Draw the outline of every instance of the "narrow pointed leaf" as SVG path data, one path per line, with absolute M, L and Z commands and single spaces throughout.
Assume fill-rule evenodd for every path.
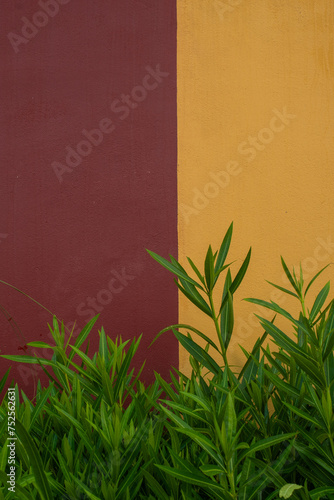
M 153 492 L 159 500 L 170 500 L 170 496 L 165 492 L 163 488 L 160 484 L 155 478 L 155 477 L 146 470 L 144 468 L 143 473 L 143 474 L 146 480 L 149 484 Z
M 282 434 L 274 436 L 269 437 L 265 439 L 260 440 L 257 442 L 251 445 L 249 449 L 244 453 L 243 457 L 245 457 L 254 452 L 266 449 L 279 443 L 283 441 L 286 441 L 296 436 L 296 433 L 284 433 L 286 434 Z
M 203 290 L 204 290 L 203 287 L 194 280 L 188 276 L 188 274 L 182 271 L 177 267 L 171 263 L 167 260 L 155 253 L 149 250 L 147 250 L 147 251 L 151 257 L 168 270 L 179 277 L 184 279 L 191 283 L 195 286 Z
M 0 357 L 2 357 L 9 360 L 14 361 L 21 363 L 36 364 L 51 365 L 55 364 L 50 360 L 48 360 L 44 358 L 40 358 L 32 356 L 24 355 L 0 355 Z
M 174 334 L 184 348 L 200 363 L 204 366 L 211 372 L 217 376 L 221 371 L 220 367 L 208 353 L 193 341 L 189 338 L 173 329 Z
M 327 282 L 326 284 L 319 293 L 316 298 L 310 314 L 310 321 L 313 321 L 321 309 L 321 308 L 326 300 L 330 290 L 330 282 Z
M 309 492 L 310 496 L 312 500 L 319 500 L 322 498 L 326 498 L 326 494 L 327 496 L 329 494 L 334 495 L 334 487 L 332 486 L 321 486 L 321 487 L 313 489 L 313 490 Z
M 289 312 L 282 308 L 277 304 L 271 301 L 272 302 L 265 301 L 260 299 L 250 298 L 245 298 L 244 301 L 252 303 L 273 311 L 280 314 L 288 319 L 293 322 L 296 321 Z
M 227 231 L 225 235 L 218 254 L 214 270 L 216 274 L 224 265 L 230 246 L 233 230 L 233 222 L 232 222 Z
M 44 406 L 52 391 L 54 386 L 52 382 L 42 395 L 34 407 L 33 413 L 32 413 L 30 425 L 29 430 L 33 428 L 35 420 L 36 420 L 43 411 L 44 410 Z
M 261 338 L 257 339 L 257 340 L 254 346 L 250 355 L 249 355 L 247 360 L 245 364 L 239 374 L 238 379 L 241 380 L 245 372 L 253 361 L 253 357 L 257 354 L 260 348 L 267 337 L 269 333 L 265 331 Z
M 326 343 L 323 348 L 323 354 L 322 356 L 324 362 L 329 355 L 329 354 L 333 352 L 334 342 L 334 329 L 330 332 L 329 332 Z
M 168 327 L 160 331 L 155 338 L 151 343 L 149 347 L 159 338 L 162 334 L 177 328 L 183 328 L 187 330 L 189 330 L 195 333 L 206 342 L 211 345 L 214 349 L 220 352 L 218 348 L 214 342 L 208 337 L 203 333 L 190 325 L 184 324 L 176 324 Z
M 217 483 L 209 479 L 205 476 L 188 472 L 189 471 L 169 467 L 156 464 L 156 468 L 157 467 L 166 473 L 171 475 L 180 480 L 185 482 L 206 488 L 212 489 L 218 492 L 222 495 L 221 498 L 231 500 L 234 498 L 221 486 Z
M 267 320 L 256 315 L 260 320 L 261 324 L 266 331 L 270 334 L 279 346 L 283 348 L 289 352 L 294 352 L 301 355 L 309 358 L 303 350 L 276 326 Z
M 43 348 L 47 348 L 52 349 L 55 347 L 50 345 L 44 342 L 40 341 L 36 341 L 34 342 L 29 342 L 27 345 L 30 347 Z
M 222 298 L 222 303 L 224 300 L 227 294 L 228 296 L 227 302 L 221 312 L 220 325 L 221 333 L 224 345 L 226 350 L 229 344 L 231 337 L 233 329 L 234 323 L 233 300 L 232 295 L 229 290 L 232 282 L 230 270 L 228 270 L 225 281 Z
M 278 459 L 274 463 L 271 468 L 276 474 L 279 473 L 285 464 L 289 457 L 294 444 L 292 441 L 285 450 L 280 454 Z M 263 475 L 267 476 L 260 482 L 256 488 L 252 488 L 252 494 L 248 498 L 244 496 L 244 500 L 252 500 L 257 498 L 257 493 L 262 490 L 263 487 L 271 481 L 271 477 L 265 474 L 267 466 L 263 463 L 264 467 L 262 467 Z M 255 483 L 252 477 L 249 482 L 251 486 Z
M 299 298 L 297 294 L 292 292 L 289 290 L 285 288 L 275 284 L 269 281 L 266 282 L 268 283 L 274 287 L 288 294 L 293 296 L 294 297 Z
M 283 400 L 283 404 L 288 407 L 291 411 L 302 418 L 307 420 L 315 425 L 317 426 L 315 427 L 321 427 L 321 425 L 322 423 L 317 420 L 318 419 L 312 417 L 310 414 L 306 413 L 299 408 L 288 403 L 284 401 Z
M 0 382 L 0 395 L 5 385 L 11 369 L 11 366 L 6 372 L 2 378 Z
M 244 277 L 248 267 L 250 261 L 251 253 L 251 248 L 250 248 L 243 263 L 238 272 L 230 287 L 229 292 L 233 295 L 240 285 Z M 220 314 L 225 304 L 228 299 L 228 295 L 226 295 L 224 300 L 222 302 L 219 313 Z
M 204 276 L 200 273 L 200 272 L 192 260 L 188 257 L 187 258 L 187 259 L 197 276 L 203 284 L 204 286 L 205 284 Z
M 35 477 L 36 483 L 37 488 L 43 500 L 53 500 L 53 496 L 51 488 L 48 480 L 44 471 L 44 466 L 36 446 L 32 438 L 26 430 L 23 425 L 19 420 L 16 420 L 16 427 L 17 435 L 24 447 L 29 457 L 31 466 Z
M 309 289 L 313 283 L 317 278 L 327 267 L 331 265 L 331 264 L 332 263 L 328 264 L 321 269 L 311 280 L 308 285 L 305 291 L 305 298 L 306 296 L 306 295 Z
M 304 372 L 308 374 L 310 378 L 322 388 L 325 388 L 326 384 L 326 381 L 323 374 L 319 369 L 316 363 L 312 359 L 306 358 L 305 354 L 298 354 L 294 352 L 290 354 L 296 359 L 297 364 Z
M 211 477 L 216 475 L 221 474 L 225 472 L 221 467 L 218 467 L 214 465 L 203 465 L 199 467 L 202 472 L 207 476 Z
M 211 310 L 209 306 L 204 299 L 193 285 L 188 283 L 184 280 L 182 280 L 182 282 L 183 288 L 175 279 L 175 282 L 177 286 L 184 295 L 194 304 L 201 310 L 210 317 L 212 318 L 212 314 Z
M 205 278 L 208 290 L 212 290 L 214 281 L 214 259 L 212 250 L 211 245 L 210 245 L 207 252 L 205 260 L 204 268 L 205 272 Z
M 79 334 L 74 344 L 75 347 L 78 348 L 82 345 L 90 333 L 94 325 L 99 317 L 99 314 L 94 317 L 87 323 Z M 72 360 L 76 352 L 72 351 L 69 355 L 69 360 Z
M 282 266 L 286 275 L 288 278 L 292 286 L 295 290 L 296 291 L 298 296 L 300 296 L 300 292 L 298 287 L 289 270 L 282 256 L 281 255 L 281 260 Z

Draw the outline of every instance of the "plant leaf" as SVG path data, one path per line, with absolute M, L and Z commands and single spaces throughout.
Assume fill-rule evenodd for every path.
M 212 312 L 208 304 L 193 285 L 189 283 L 182 279 L 179 280 L 182 282 L 183 288 L 175 279 L 175 282 L 177 286 L 184 295 L 194 304 L 201 310 L 210 317 L 212 318 Z
M 304 297 L 305 296 L 306 298 L 306 295 L 310 287 L 316 279 L 327 267 L 331 265 L 331 263 L 328 264 L 321 269 L 311 280 L 308 285 L 305 291 Z
M 240 285 L 244 277 L 248 267 L 250 261 L 251 253 L 251 248 L 250 248 L 243 263 L 240 268 L 238 272 L 229 289 L 230 293 L 233 295 L 237 289 Z M 220 314 L 228 298 L 227 294 L 222 302 L 219 313 Z
M 251 445 L 249 449 L 244 453 L 242 458 L 243 458 L 254 452 L 266 449 L 279 443 L 283 441 L 289 440 L 291 438 L 296 436 L 296 433 L 286 433 L 284 434 L 277 435 L 275 436 L 271 436 L 264 439 L 258 441 Z
M 300 292 L 298 286 L 292 276 L 282 256 L 281 255 L 281 260 L 282 266 L 286 275 L 288 278 L 292 286 L 295 290 L 297 293 L 298 297 L 300 297 Z
M 229 249 L 231 241 L 233 230 L 233 222 L 232 222 L 229 227 L 225 235 L 218 254 L 214 270 L 216 274 L 224 265 Z
M 94 317 L 87 323 L 79 334 L 74 344 L 74 347 L 79 348 L 83 343 L 86 339 L 98 318 L 99 318 L 99 314 Z M 75 351 L 71 350 L 73 351 L 69 354 L 69 360 L 72 360 L 75 354 Z
M 294 492 L 296 490 L 303 488 L 303 486 L 295 484 L 289 483 L 287 484 L 286 484 L 280 489 L 279 493 L 279 497 L 282 498 L 286 499 L 291 497 L 291 496 Z
M 188 257 L 187 258 L 187 259 L 197 276 L 203 284 L 204 286 L 205 284 L 204 276 L 200 273 L 200 272 L 192 260 Z
M 220 352 L 218 348 L 214 342 L 208 337 L 203 333 L 190 325 L 184 324 L 176 324 L 168 327 L 160 331 L 151 343 L 149 347 L 164 333 L 171 330 L 178 328 L 183 328 L 187 330 L 189 330 L 195 333 L 206 342 L 211 345 L 214 349 Z
M 234 323 L 233 300 L 232 294 L 230 293 L 231 279 L 231 274 L 229 269 L 226 276 L 223 292 L 222 301 L 223 302 L 227 294 L 228 296 L 227 302 L 221 312 L 220 325 L 221 333 L 225 349 L 226 350 L 229 344 L 233 330 Z
M 266 280 L 267 282 L 268 283 L 274 287 L 288 294 L 293 296 L 294 297 L 299 298 L 298 295 L 285 288 L 275 284 L 271 282 Z
M 203 290 L 204 291 L 203 287 L 194 280 L 188 276 L 188 274 L 178 268 L 167 260 L 157 254 L 156 253 L 146 249 L 150 256 L 160 264 L 168 270 L 179 277 L 184 279 L 195 286 Z
M 199 486 L 206 488 L 212 489 L 217 492 L 221 494 L 223 499 L 233 500 L 233 497 L 221 486 L 217 483 L 207 478 L 206 476 L 192 473 L 182 469 L 178 469 L 162 465 L 156 464 L 156 467 L 182 481 Z
M 53 500 L 53 496 L 51 488 L 45 473 L 43 464 L 41 458 L 37 449 L 35 443 L 20 421 L 16 419 L 16 427 L 17 435 L 24 446 L 25 450 L 29 457 L 31 465 L 35 478 L 36 482 L 36 486 L 43 500 Z
M 216 375 L 222 372 L 219 366 L 209 354 L 197 344 L 192 340 L 174 329 L 173 330 L 174 334 L 184 348 L 200 363 L 204 366 L 212 373 Z
M 208 290 L 211 291 L 213 287 L 214 281 L 214 259 L 211 245 L 210 244 L 206 255 L 204 267 L 205 271 L 205 278 Z
M 330 290 L 330 282 L 327 282 L 326 284 L 319 293 L 316 298 L 310 313 L 310 321 L 313 322 L 320 310 L 326 300 Z

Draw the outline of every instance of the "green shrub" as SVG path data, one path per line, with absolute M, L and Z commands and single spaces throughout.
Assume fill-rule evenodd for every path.
M 8 455 L 6 443 L 8 400 L 4 397 L 0 411 L 0 499 L 131 499 L 196 500 L 202 499 L 255 500 L 283 498 L 300 499 L 334 499 L 334 422 L 333 418 L 334 342 L 334 302 L 325 305 L 329 294 L 329 282 L 318 293 L 313 304 L 307 307 L 308 291 L 321 271 L 305 287 L 302 272 L 298 280 L 294 270 L 290 272 L 282 258 L 282 264 L 292 290 L 273 285 L 300 302 L 300 313 L 297 319 L 277 304 L 256 299 L 245 299 L 289 320 L 290 329 L 285 333 L 272 322 L 260 317 L 264 332 L 249 353 L 242 347 L 246 360 L 240 372 L 236 374 L 228 362 L 228 350 L 234 327 L 233 298 L 245 275 L 250 261 L 251 249 L 233 279 L 231 264 L 225 264 L 229 251 L 233 228 L 231 224 L 218 251 L 214 253 L 210 245 L 206 255 L 202 274 L 192 260 L 188 259 L 194 278 L 171 256 L 169 261 L 152 252 L 151 256 L 177 276 L 177 286 L 184 295 L 213 321 L 217 337 L 215 341 L 191 325 L 177 324 L 162 330 L 156 338 L 170 330 L 189 353 L 192 371 L 189 378 L 173 368 L 169 384 L 156 372 L 156 382 L 146 388 L 140 381 L 141 368 L 137 373 L 130 367 L 141 339 L 131 341 L 113 340 L 100 330 L 99 351 L 92 356 L 82 347 L 97 319 L 91 320 L 73 343 L 65 338 L 64 326 L 54 319 L 52 330 L 54 346 L 34 341 L 31 346 L 52 349 L 52 360 L 27 356 L 2 356 L 13 361 L 40 364 L 50 377 L 50 385 L 44 389 L 38 384 L 36 397 L 31 401 L 16 387 L 16 494 L 8 493 L 6 471 Z M 221 277 L 225 277 L 218 304 L 216 290 Z M 276 347 L 271 349 L 264 343 L 270 338 Z M 196 337 L 207 343 L 203 349 L 196 341 Z M 8 376 L 7 372 L 0 383 L 1 390 Z M 210 354 L 216 352 L 215 360 Z
M 224 265 L 228 253 L 232 235 L 231 225 L 218 252 L 214 253 L 210 246 L 206 255 L 203 275 L 192 261 L 188 259 L 196 277 L 192 278 L 172 256 L 170 262 L 150 252 L 157 261 L 176 275 L 179 280 L 178 287 L 187 298 L 212 319 L 217 333 L 217 343 L 190 325 L 174 325 L 169 328 L 189 353 L 193 370 L 190 381 L 181 377 L 182 384 L 174 382 L 176 391 L 170 392 L 169 410 L 161 405 L 161 409 L 170 419 L 169 430 L 179 437 L 172 452 L 173 466 L 164 467 L 165 472 L 188 483 L 201 486 L 208 498 L 243 499 L 278 498 L 279 492 L 283 498 L 334 498 L 334 466 L 333 443 L 334 433 L 333 402 L 334 360 L 333 356 L 334 336 L 334 304 L 332 300 L 323 310 L 329 291 L 329 283 L 320 291 L 310 309 L 306 309 L 306 294 L 323 269 L 304 287 L 302 271 L 298 280 L 293 269 L 292 275 L 282 258 L 282 265 L 293 291 L 272 285 L 299 300 L 302 309 L 297 319 L 275 303 L 252 299 L 246 300 L 267 308 L 289 320 L 291 328 L 288 336 L 270 321 L 260 318 L 265 333 L 256 342 L 251 353 L 244 352 L 247 359 L 239 375 L 234 374 L 227 361 L 227 351 L 233 328 L 233 296 L 244 276 L 250 259 L 250 250 L 233 280 L 231 276 L 230 265 Z M 227 268 L 220 305 L 216 309 L 213 300 L 213 290 L 221 274 Z M 189 450 L 192 445 L 193 453 L 182 462 L 174 460 L 179 449 Z M 277 346 L 277 351 L 271 352 L 268 346 L 263 348 L 265 338 L 271 338 Z M 214 349 L 222 357 L 222 367 L 210 356 L 209 349 Z M 204 350 L 192 338 L 193 334 L 208 342 Z M 211 373 L 211 378 L 202 377 L 203 366 Z M 183 448 L 179 442 L 182 435 Z M 186 330 L 186 335 L 179 330 Z
M 147 441 L 156 453 L 159 447 L 164 422 L 153 407 L 161 393 L 156 383 L 147 388 L 139 381 L 140 369 L 136 376 L 130 366 L 140 341 L 124 342 L 120 339 L 113 341 L 101 329 L 99 351 L 91 358 L 79 349 L 90 332 L 97 318 L 96 316 L 85 327 L 72 346 L 65 342 L 64 325 L 59 332 L 58 322 L 54 320 L 52 335 L 56 346 L 47 345 L 42 342 L 32 342 L 30 346 L 49 348 L 53 350 L 52 360 L 27 356 L 5 356 L 14 361 L 37 363 L 52 368 L 53 374 L 49 373 L 50 385 L 44 389 L 39 384 L 34 405 L 21 390 L 23 403 L 19 403 L 18 388 L 16 384 L 16 427 L 18 438 L 16 450 L 17 456 L 17 493 L 22 494 L 22 498 L 57 498 L 126 499 L 139 498 L 144 472 L 153 459 L 147 453 Z M 0 440 L 2 447 L 0 460 L 3 465 L 7 460 L 6 434 L 7 416 L 7 402 L 4 398 L 1 408 L 0 419 L 2 432 Z M 7 478 L 2 471 L 0 479 L 5 486 Z M 3 498 L 18 498 L 10 495 L 2 493 Z M 80 360 L 75 362 L 75 354 Z

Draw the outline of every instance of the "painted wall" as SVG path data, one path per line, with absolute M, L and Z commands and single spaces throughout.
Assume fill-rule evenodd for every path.
M 136 364 L 137 368 L 147 359 L 143 380 L 152 381 L 154 369 L 167 377 L 171 365 L 178 366 L 178 347 L 174 338 L 164 337 L 151 350 L 146 349 L 160 328 L 177 321 L 177 291 L 173 282 L 164 280 L 168 273 L 149 257 L 145 247 L 162 254 L 177 254 L 176 119 L 176 5 L 168 0 L 114 0 L 16 0 L 2 5 L 0 54 L 2 65 L 2 168 L 0 224 L 0 278 L 24 291 L 64 320 L 68 327 L 77 322 L 76 333 L 98 311 L 101 315 L 98 323 L 111 336 L 122 335 L 124 340 L 144 333 Z M 19 293 L 0 284 L 0 303 L 9 313 L 10 321 L 0 312 L 0 347 L 2 354 L 20 354 L 29 340 L 49 341 L 47 323 L 51 318 L 48 313 Z M 28 364 L 18 370 L 15 364 L 11 374 L 26 393 L 31 393 L 35 382 Z M 96 348 L 99 333 L 95 327 L 92 339 L 92 349 Z M 0 377 L 10 364 L 1 360 Z
M 289 265 L 301 263 L 305 274 L 308 278 L 323 266 L 334 260 L 333 197 L 334 74 L 333 45 L 334 5 L 331 0 L 179 0 L 178 4 L 178 132 L 179 258 L 186 265 L 186 255 L 201 263 L 210 242 L 217 250 L 232 219 L 235 224 L 230 260 L 238 259 L 231 269 L 235 272 L 251 244 L 253 253 L 249 271 L 235 298 L 236 318 L 234 335 L 230 347 L 230 361 L 239 366 L 243 359 L 238 343 L 250 349 L 261 331 L 253 314 L 255 307 L 240 300 L 247 296 L 277 301 L 282 306 L 294 309 L 294 304 L 272 289 L 265 279 L 286 287 L 279 258 L 282 253 Z M 191 323 L 214 337 L 211 321 L 180 296 L 180 323 Z M 187 356 L 182 349 L 180 353 L 180 369 L 188 370 Z M 329 267 L 319 285 L 333 277 L 333 268 Z
M 272 291 L 265 278 L 284 286 L 279 257 L 282 253 L 290 265 L 301 262 L 307 277 L 334 259 L 333 208 L 333 45 L 334 8 L 331 0 L 177 0 L 98 0 L 15 0 L 3 8 L 0 54 L 5 70 L 2 79 L 3 97 L 2 176 L 0 204 L 0 279 L 16 285 L 65 320 L 68 327 L 75 320 L 81 328 L 93 313 L 101 312 L 100 324 L 112 335 L 122 334 L 126 339 L 144 333 L 138 364 L 147 358 L 146 379 L 150 381 L 153 368 L 167 376 L 171 364 L 188 371 L 187 357 L 170 334 L 148 351 L 147 346 L 160 329 L 177 321 L 177 290 L 170 275 L 147 256 L 145 247 L 165 256 L 178 253 L 185 266 L 187 254 L 200 263 L 210 242 L 216 249 L 232 219 L 236 225 L 231 251 L 234 273 L 251 244 L 254 252 L 247 276 L 235 299 L 236 323 L 229 359 L 238 366 L 242 360 L 238 343 L 250 348 L 261 331 L 252 314 L 254 307 L 241 301 L 242 297 L 253 296 L 275 300 L 287 307 L 294 305 Z M 3 353 L 23 353 L 27 341 L 48 339 L 46 324 L 50 315 L 16 291 L 0 285 L 0 303 L 10 314 L 0 314 L 0 347 Z M 215 336 L 210 323 L 180 296 L 179 321 L 196 326 Z M 34 382 L 30 369 L 13 370 L 13 376 L 28 394 Z M 330 267 L 321 282 L 333 276 Z M 1 374 L 10 364 L 2 362 Z M 95 329 L 93 348 L 99 338 Z

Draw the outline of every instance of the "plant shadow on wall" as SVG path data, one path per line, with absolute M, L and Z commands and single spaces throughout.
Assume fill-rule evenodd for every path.
M 292 328 L 286 334 L 271 321 L 260 317 L 264 332 L 249 353 L 242 348 L 247 360 L 237 375 L 228 364 L 227 353 L 234 326 L 233 297 L 241 283 L 250 261 L 250 250 L 233 279 L 230 263 L 225 265 L 232 237 L 231 224 L 217 253 L 207 249 L 203 275 L 192 260 L 187 259 L 194 273 L 193 279 L 175 258 L 167 260 L 150 251 L 151 256 L 178 277 L 177 285 L 183 294 L 213 321 L 217 335 L 216 342 L 191 325 L 178 324 L 162 330 L 157 337 L 170 329 L 190 354 L 192 373 L 187 377 L 174 368 L 169 384 L 156 372 L 156 382 L 146 388 L 140 381 L 140 372 L 130 368 L 140 341 L 111 340 L 101 328 L 99 350 L 91 358 L 83 347 L 98 317 L 92 319 L 73 342 L 65 337 L 64 325 L 54 319 L 52 330 L 54 345 L 35 342 L 29 345 L 50 349 L 53 353 L 51 360 L 29 356 L 3 356 L 13 361 L 40 364 L 48 374 L 51 384 L 46 388 L 38 387 L 36 398 L 31 402 L 17 386 L 3 398 L 0 414 L 1 441 L 0 498 L 55 499 L 147 499 L 180 500 L 197 499 L 256 500 L 281 498 L 302 499 L 334 499 L 334 420 L 333 416 L 334 344 L 334 300 L 325 305 L 329 294 L 329 282 L 320 290 L 309 309 L 307 305 L 309 290 L 325 267 L 307 283 L 281 261 L 291 289 L 278 287 L 301 303 L 298 319 L 276 304 L 255 299 L 246 300 L 265 307 L 288 320 Z M 15 418 L 16 445 L 7 446 L 8 416 L 13 407 L 13 397 L 16 401 Z M 225 277 L 218 307 L 212 295 L 223 272 Z M 194 339 L 196 335 L 207 344 L 203 349 Z M 269 338 L 274 341 L 274 350 L 264 344 Z M 210 348 L 217 352 L 216 361 L 209 353 Z M 8 373 L 2 379 L 0 390 L 5 386 Z

